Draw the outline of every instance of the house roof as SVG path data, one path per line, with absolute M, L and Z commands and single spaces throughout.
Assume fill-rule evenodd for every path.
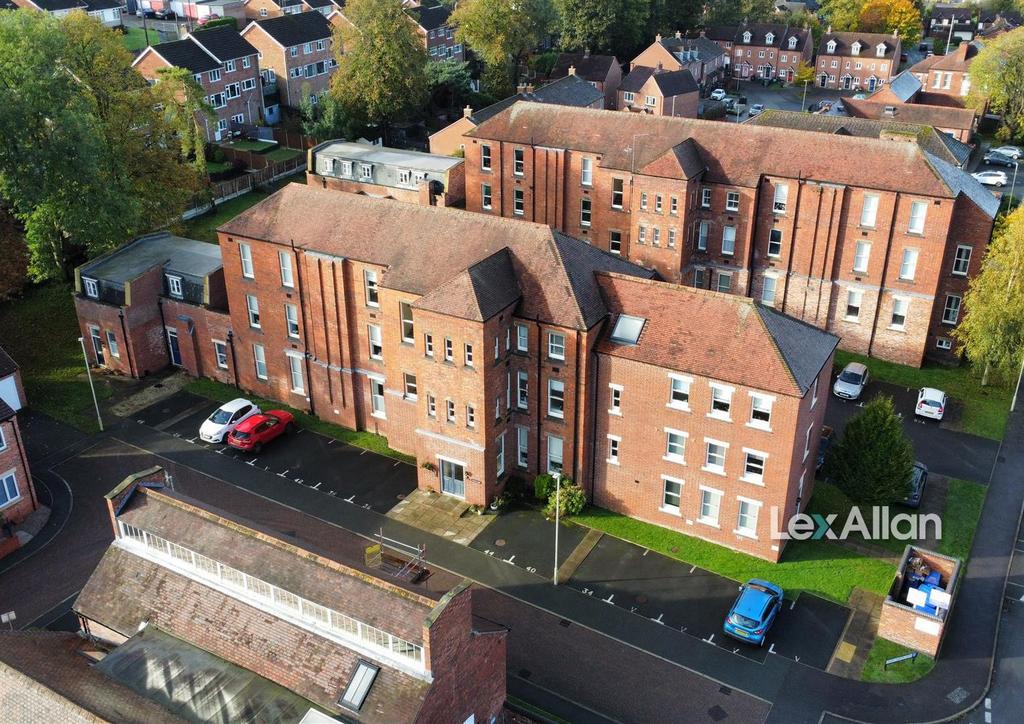
M 148 626 L 112 651 L 96 665 L 96 669 L 145 698 L 152 700 L 184 720 L 193 721 L 235 721 L 298 722 L 313 706 L 311 702 L 269 680 L 162 631 L 156 625 Z
M 222 267 L 220 248 L 216 245 L 172 235 L 166 232 L 159 232 L 138 238 L 109 254 L 80 267 L 81 275 L 117 284 L 128 282 L 157 265 L 161 265 L 166 270 L 196 277 L 204 277 Z
M 32 0 L 33 3 L 43 10 L 49 12 L 57 12 L 86 7 L 86 3 L 82 0 Z
M 917 73 L 926 73 L 930 71 L 935 64 L 941 60 L 944 56 L 933 55 L 924 58 L 913 65 L 904 72 Z
M 977 206 L 990 217 L 994 218 L 998 212 L 1000 204 L 999 199 L 977 181 L 974 177 L 933 154 L 927 153 L 925 155 L 936 171 L 955 192 L 968 198 Z
M 920 80 L 909 71 L 903 71 L 894 78 L 888 86 L 888 91 L 895 95 L 901 102 L 906 103 L 910 101 L 922 88 L 922 84 Z
M 478 125 L 521 100 L 557 105 L 587 107 L 604 100 L 604 94 L 581 77 L 568 75 L 531 91 L 518 93 L 475 112 L 470 116 L 470 120 L 474 125 Z
M 602 167 L 623 170 L 643 167 L 687 139 L 691 138 L 706 168 L 706 178 L 712 182 L 754 187 L 765 177 L 797 178 L 949 198 L 955 195 L 925 160 L 917 144 L 897 144 L 884 140 L 851 136 L 837 136 L 829 140 L 828 153 L 823 153 L 821 138 L 801 130 L 742 124 L 723 134 L 721 122 L 576 108 L 559 108 L 520 102 L 465 134 L 469 137 L 576 150 L 596 154 Z
M 184 720 L 107 676 L 92 664 L 81 652 L 88 645 L 77 633 L 34 630 L 0 632 L 0 690 L 22 692 L 17 696 L 7 696 L 4 700 L 4 714 L 7 721 L 40 721 L 41 706 L 54 718 L 60 713 L 62 721 L 84 721 L 93 719 L 116 722 L 143 722 L 155 724 L 176 724 Z
M 264 20 L 254 21 L 256 25 L 266 32 L 273 39 L 286 48 L 331 37 L 333 26 L 320 12 L 308 12 L 306 13 L 289 14 Z
M 191 35 L 193 40 L 222 63 L 230 60 L 258 54 L 257 49 L 244 39 L 238 31 L 230 27 L 220 26 L 208 29 L 199 29 Z
M 709 38 L 715 41 L 733 41 L 738 27 L 734 26 L 713 25 L 705 27 L 704 32 L 705 37 Z
M 606 55 L 594 55 L 589 53 L 560 53 L 552 69 L 550 78 L 559 78 L 569 75 L 569 67 L 574 67 L 576 75 L 587 81 L 596 82 L 605 82 L 610 71 L 618 62 L 614 56 Z
M 736 44 L 744 45 L 780 47 L 787 29 L 786 24 L 770 23 L 754 23 L 741 25 L 737 28 L 734 36 Z M 744 43 L 744 36 L 746 32 L 751 32 L 751 39 L 749 43 Z M 772 43 L 768 43 L 766 37 L 769 33 L 773 35 Z
M 893 108 L 893 118 L 904 122 L 945 128 L 970 129 L 974 126 L 975 113 L 973 109 L 950 106 L 941 106 L 917 103 L 903 104 L 888 104 L 882 101 L 847 99 L 843 99 L 844 107 L 851 116 L 872 119 L 887 119 L 887 108 Z
M 725 50 L 715 42 L 707 37 L 698 36 L 696 37 L 670 37 L 662 39 L 661 44 L 681 62 L 686 62 L 685 53 L 696 53 L 696 59 L 707 63 L 712 59 L 725 54 Z
M 597 343 L 596 352 L 786 395 L 802 397 L 828 362 L 839 341 L 838 337 L 741 296 L 725 294 L 657 281 L 636 279 L 615 274 L 599 273 L 598 283 L 614 320 L 617 313 L 639 317 L 646 320 L 636 345 L 624 345 L 611 341 L 611 323 Z
M 510 251 L 506 248 L 498 251 L 453 277 L 451 281 L 443 284 L 419 299 L 412 305 L 416 308 L 472 321 L 486 321 L 520 299 L 522 294 L 519 287 Z
M 913 136 L 921 149 L 958 166 L 963 164 L 970 155 L 971 148 L 928 125 L 911 122 L 903 118 L 900 112 L 905 108 L 912 109 L 918 106 L 897 106 L 897 116 L 893 118 L 870 118 L 813 114 L 767 109 L 763 113 L 748 120 L 744 124 L 788 128 L 832 134 L 879 138 L 885 133 L 907 134 Z M 848 99 L 844 99 L 844 104 L 848 103 Z
M 84 0 L 87 11 L 92 12 L 117 8 L 119 8 L 124 4 L 119 0 Z
M 184 68 L 195 74 L 217 69 L 222 64 L 189 37 L 181 40 L 171 41 L 152 46 L 137 57 L 135 64 L 148 52 L 155 52 L 168 62 L 170 66 Z
M 686 68 L 676 71 L 659 71 L 655 69 L 642 66 L 637 66 L 625 77 L 620 85 L 620 90 L 631 92 L 639 92 L 650 78 L 654 78 L 659 90 L 665 98 L 692 92 L 700 92 L 697 84 L 690 71 Z
M 973 60 L 977 55 L 981 48 L 981 44 L 976 42 L 965 42 L 960 44 L 956 50 L 951 53 L 941 56 L 932 56 L 938 57 L 938 61 L 932 66 L 935 70 L 967 72 Z
M 19 368 L 17 364 L 9 354 L 2 348 L 0 348 L 0 379 L 5 378 L 17 372 Z
M 523 294 L 519 310 L 525 316 L 576 329 L 589 329 L 606 314 L 596 290 L 593 271 L 607 270 L 650 277 L 653 272 L 578 240 L 567 237 L 543 225 L 450 209 L 402 204 L 305 186 L 293 183 L 220 227 L 221 233 L 294 245 L 305 250 L 379 264 L 387 268 L 380 281 L 381 286 L 424 296 L 451 280 L 454 274 L 466 270 L 507 247 Z
M 451 168 L 464 163 L 464 159 L 414 151 L 377 146 L 366 143 L 335 141 L 329 141 L 313 148 L 314 156 L 360 161 L 417 170 L 446 174 Z
M 828 55 L 893 59 L 899 39 L 890 34 L 880 33 L 850 32 L 833 32 L 823 34 L 818 49 L 818 55 Z M 852 45 L 856 42 L 860 42 L 861 50 L 859 56 L 853 56 Z M 883 56 L 877 56 L 875 50 L 879 43 L 885 44 L 885 51 Z M 828 52 L 828 43 L 833 40 L 837 43 L 834 52 Z
M 443 27 L 448 25 L 452 10 L 447 6 L 436 0 L 426 0 L 417 7 L 407 8 L 406 13 L 415 20 L 420 27 L 428 31 Z
M 972 8 L 955 5 L 935 5 L 927 17 L 931 18 L 940 19 L 955 19 L 959 22 L 963 23 L 970 22 L 972 17 Z

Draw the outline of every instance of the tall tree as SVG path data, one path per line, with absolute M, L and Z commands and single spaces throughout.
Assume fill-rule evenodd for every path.
M 798 65 L 794 73 L 793 84 L 799 86 L 806 84 L 814 84 L 815 72 L 814 67 L 806 62 L 801 60 Z
M 652 0 L 650 10 L 650 19 L 648 29 L 647 38 L 651 38 L 658 33 L 667 36 L 679 31 L 684 31 L 698 26 L 701 21 L 705 2 L 701 0 Z
M 334 46 L 339 66 L 332 78 L 331 94 L 349 117 L 380 125 L 387 137 L 392 123 L 408 117 L 423 107 L 427 90 L 425 68 L 428 58 L 425 48 L 410 19 L 403 10 L 401 0 L 349 0 L 345 7 L 345 15 L 352 25 L 343 25 L 336 29 Z
M 435 106 L 448 111 L 461 107 L 471 97 L 471 76 L 468 63 L 452 58 L 433 62 L 427 64 L 426 72 L 427 82 L 432 102 Z
M 965 316 L 953 333 L 963 351 L 973 360 L 994 368 L 1010 379 L 1016 374 L 1024 354 L 1024 207 L 1019 207 L 1005 218 L 988 249 L 983 261 L 981 272 L 970 281 L 968 290 L 964 297 Z
M 216 122 L 216 114 L 204 97 L 202 88 L 188 69 L 181 67 L 167 67 L 158 72 L 160 82 L 156 85 L 156 93 L 165 110 L 166 117 L 176 131 L 181 144 L 182 158 L 191 159 L 199 174 L 206 174 L 207 170 L 205 158 L 206 131 L 211 122 Z
M 1002 124 L 996 134 L 1003 140 L 1024 137 L 1024 83 L 1024 28 L 1019 28 L 986 42 L 971 64 L 969 71 L 971 84 L 970 97 L 977 107 L 987 106 L 994 112 L 1002 116 Z
M 132 56 L 124 49 L 119 35 L 84 14 L 75 13 L 60 19 L 42 13 L 4 12 L 0 14 L 0 86 L 6 90 L 0 114 L 0 195 L 14 217 L 23 225 L 30 256 L 30 273 L 37 279 L 68 277 L 76 261 L 115 248 L 135 235 L 176 221 L 200 185 L 195 171 L 181 161 L 174 130 L 158 108 L 158 96 L 131 67 Z
M 484 62 L 487 67 L 486 80 L 490 79 L 492 84 L 497 83 L 501 77 L 505 77 L 505 91 L 515 86 L 518 75 L 527 57 L 548 35 L 555 25 L 557 16 L 551 0 L 462 0 L 451 17 L 451 23 L 457 27 L 456 36 L 459 41 L 471 48 Z M 495 88 L 485 88 L 489 92 L 497 95 Z
M 858 29 L 862 9 L 864 4 L 864 0 L 822 0 L 820 7 L 820 13 L 825 20 L 827 25 L 831 27 L 833 31 L 853 31 Z
M 812 33 L 812 52 L 816 52 L 821 40 L 824 29 L 818 16 L 804 9 L 797 12 L 789 13 L 786 21 L 791 27 L 806 28 L 810 29 Z
M 733 25 L 738 24 L 745 20 L 750 23 L 768 21 L 774 19 L 776 12 L 776 2 L 772 0 L 732 0 L 727 2 L 723 1 L 710 3 L 705 6 L 704 23 L 708 25 Z
M 562 47 L 569 50 L 589 49 L 595 52 L 610 52 L 617 55 L 630 55 L 643 40 L 651 9 L 650 0 L 554 0 L 559 15 L 558 22 Z
M 902 501 L 907 495 L 913 470 L 913 449 L 894 410 L 892 399 L 887 397 L 876 397 L 866 404 L 864 408 L 848 422 L 840 441 L 833 449 L 826 463 L 826 475 L 858 505 L 886 505 Z
M 891 33 L 896 32 L 903 42 L 909 45 L 915 44 L 920 38 L 921 30 L 921 13 L 911 0 L 868 0 L 862 8 L 859 23 L 859 29 L 866 32 Z

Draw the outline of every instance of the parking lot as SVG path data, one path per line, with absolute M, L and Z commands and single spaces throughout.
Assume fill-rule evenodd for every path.
M 258 454 L 237 451 L 225 445 L 212 445 L 198 438 L 200 424 L 218 407 L 218 403 L 186 392 L 179 392 L 164 400 L 153 404 L 133 416 L 136 421 L 175 436 L 190 444 L 217 452 L 276 475 L 289 484 L 300 484 L 384 514 L 416 488 L 416 472 L 413 465 L 381 456 L 299 427 L 292 435 L 278 438 Z

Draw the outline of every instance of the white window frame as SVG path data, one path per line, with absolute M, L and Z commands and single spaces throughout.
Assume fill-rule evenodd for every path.
M 252 252 L 251 246 L 241 241 L 238 246 L 243 278 L 254 279 L 254 270 Z
M 748 391 L 749 396 L 751 400 L 750 417 L 746 426 L 753 428 L 771 432 L 771 420 L 774 404 L 776 397 L 772 395 L 768 395 L 760 392 Z M 755 411 L 764 411 L 767 407 L 768 421 L 755 420 L 754 415 Z
M 225 341 L 213 339 L 212 342 L 214 346 L 216 366 L 220 369 L 228 369 L 228 347 Z
M 927 217 L 928 201 L 916 200 L 911 202 L 910 217 L 908 221 L 908 233 L 917 234 L 923 234 Z
M 712 198 L 712 189 L 709 187 L 703 187 L 701 190 L 701 208 L 707 209 L 711 208 Z
M 258 298 L 254 295 L 246 295 L 247 310 L 247 314 L 250 328 L 261 329 L 260 318 L 259 303 Z
M 617 384 L 609 383 L 609 403 L 608 414 L 622 417 L 622 395 L 624 391 L 624 386 Z
M 687 444 L 687 440 L 689 436 L 688 432 L 668 427 L 663 428 L 665 435 L 665 445 L 662 460 L 686 466 L 685 457 Z M 674 451 L 673 447 L 681 447 L 681 451 Z M 681 440 L 681 444 L 677 441 Z
M 844 311 L 844 320 L 850 322 L 859 322 L 859 317 L 863 302 L 863 291 L 859 289 L 848 289 L 847 294 L 846 307 Z M 856 307 L 857 311 L 857 315 L 852 315 L 848 312 L 851 306 Z M 856 304 L 852 304 L 854 299 L 856 299 Z
M 528 352 L 529 346 L 529 331 L 527 325 L 516 323 L 516 350 L 519 352 Z
M 890 329 L 897 330 L 904 330 L 906 326 L 906 321 L 909 316 L 910 298 L 902 296 L 892 296 L 892 308 L 890 320 Z M 902 316 L 903 322 L 898 324 L 895 317 Z M 902 307 L 902 313 L 898 315 L 897 312 Z
M 0 504 L 0 509 L 4 509 L 13 505 L 22 498 L 22 493 L 17 478 L 16 469 L 13 468 L 0 475 L 0 485 L 4 490 L 4 494 L 7 499 L 3 504 Z M 10 488 L 13 484 L 14 493 L 12 497 L 10 492 Z
M 286 329 L 288 337 L 292 339 L 300 339 L 299 313 L 297 305 L 289 303 L 284 304 L 285 311 Z
M 581 157 L 581 184 L 585 186 L 593 186 L 593 160 L 588 157 Z
M 525 215 L 525 195 L 522 189 L 517 188 L 513 190 L 513 214 L 516 215 L 521 216 Z
M 961 295 L 947 294 L 943 308 L 942 323 L 949 325 L 956 325 L 959 320 L 960 313 L 962 306 L 962 299 Z M 951 310 L 955 312 L 950 319 L 949 313 Z M 951 300 L 956 300 L 955 305 L 951 305 Z
M 778 277 L 773 274 L 764 274 L 762 278 L 761 303 L 770 306 L 774 306 L 777 290 Z
M 282 287 L 294 288 L 294 280 L 293 257 L 289 252 L 279 251 L 279 262 Z
M 853 265 L 853 271 L 857 273 L 867 273 L 870 261 L 871 242 L 863 240 L 857 240 L 855 247 L 855 253 Z
M 105 330 L 105 335 L 109 354 L 114 358 L 120 359 L 119 348 L 116 336 L 112 330 Z M 2 429 L 0 429 L 0 441 L 2 441 Z M 6 448 L 6 443 L 4 442 L 0 449 Z
M 608 455 L 606 459 L 606 463 L 617 466 L 620 465 L 619 458 L 621 450 L 621 436 L 607 434 L 608 448 Z
M 731 225 L 723 225 L 722 240 L 722 254 L 725 256 L 732 256 L 735 254 L 736 234 L 736 227 Z
M 728 450 L 730 443 L 706 437 L 704 438 L 705 446 L 705 457 L 701 469 L 705 472 L 718 475 L 726 475 L 725 469 Z M 724 448 L 722 455 L 722 461 L 720 465 L 710 463 L 709 460 L 711 456 L 711 445 Z
M 970 267 L 970 263 L 973 252 L 973 246 L 969 245 L 959 244 L 956 248 L 953 264 L 951 272 L 954 276 L 967 276 Z M 966 256 L 961 259 L 961 252 L 966 251 Z
M 182 277 L 180 276 L 169 274 L 164 275 L 167 279 L 169 296 L 179 299 L 183 297 Z
M 379 287 L 377 271 L 369 269 L 364 269 L 364 296 L 366 306 L 379 308 L 380 304 L 379 299 Z
M 788 207 L 788 195 L 789 185 L 785 183 L 776 183 L 774 188 L 773 205 L 773 213 L 778 214 L 785 214 Z
M 916 273 L 916 268 L 919 256 L 919 250 L 915 248 L 903 248 L 899 277 L 901 280 L 910 281 L 914 280 Z
M 705 525 L 716 528 L 720 527 L 719 521 L 721 510 L 721 503 L 724 496 L 723 491 L 702 485 L 699 487 L 700 497 L 698 501 L 698 514 L 697 521 Z M 709 502 L 709 507 L 713 507 L 714 511 L 714 518 L 704 514 L 706 496 L 711 496 L 714 500 Z
M 691 377 L 670 373 L 668 374 L 669 384 L 669 400 L 665 406 L 674 409 L 689 412 L 690 408 L 689 401 L 691 388 L 693 380 Z M 676 400 L 675 395 L 677 391 L 686 396 L 686 400 Z
M 741 496 L 737 496 L 738 505 L 737 508 L 737 523 L 734 532 L 737 535 L 757 540 L 757 527 L 759 520 L 759 513 L 763 503 L 759 501 Z M 741 525 L 744 514 L 744 506 L 748 506 L 753 509 L 752 520 L 752 526 L 745 526 Z M 751 514 L 747 512 L 749 518 Z
M 564 419 L 565 411 L 565 385 L 564 381 L 556 378 L 548 378 L 546 408 L 548 417 L 559 419 Z M 561 409 L 556 409 L 552 404 L 553 400 L 561 400 Z M 558 393 L 555 395 L 551 394 L 554 392 Z
M 386 407 L 384 381 L 383 378 L 375 377 L 368 377 L 370 387 L 371 409 L 371 416 L 380 419 L 386 419 Z
M 765 483 L 764 477 L 769 454 L 761 451 L 744 447 L 742 450 L 744 454 L 743 467 L 742 473 L 739 479 L 744 482 L 764 487 Z M 751 457 L 761 460 L 761 474 L 751 473 L 747 470 Z
M 90 298 L 98 298 L 99 294 L 97 281 L 94 279 L 82 277 L 83 286 L 83 290 L 86 296 Z
M 738 211 L 740 207 L 740 193 L 737 191 L 728 191 L 726 197 L 726 211 Z
M 803 454 L 802 460 L 805 462 L 810 452 L 811 444 L 810 445 L 811 435 L 815 427 L 814 423 L 810 423 L 812 424 L 807 428 L 805 435 L 805 448 Z
M 465 411 L 466 427 L 470 429 L 475 429 L 475 407 L 471 404 L 465 404 Z
M 865 228 L 875 228 L 877 220 L 877 213 L 880 199 L 879 195 L 865 193 L 863 196 L 860 225 Z
M 367 337 L 369 358 L 374 360 L 383 361 L 383 343 L 382 330 L 380 324 L 367 324 Z
M 735 387 L 714 382 L 709 382 L 709 386 L 711 394 L 709 410 L 707 417 L 728 422 L 731 422 L 732 399 L 735 391 Z M 726 410 L 715 410 L 715 402 L 724 402 Z
M 678 516 L 681 516 L 681 506 L 682 494 L 685 482 L 681 479 L 665 475 L 661 475 L 662 489 L 661 504 L 659 508 L 662 512 Z M 678 491 L 669 492 L 669 485 L 678 486 Z M 669 503 L 668 501 L 670 497 L 675 499 L 675 504 Z
M 513 175 L 520 177 L 524 176 L 525 172 L 525 149 L 521 148 L 515 148 L 513 151 Z
M 547 355 L 549 359 L 561 361 L 565 361 L 565 349 L 566 337 L 563 333 L 548 331 L 547 336 Z
M 550 474 L 557 472 L 561 473 L 564 469 L 564 439 L 558 436 L 548 434 L 546 438 L 546 472 Z M 559 453 L 557 457 L 557 467 L 551 464 L 556 461 L 552 454 L 552 441 L 557 441 Z
M 493 206 L 492 188 L 490 183 L 481 183 L 481 208 L 485 210 L 491 210 Z
M 523 468 L 528 467 L 529 458 L 528 457 L 529 429 L 521 426 L 516 428 L 516 432 L 517 438 L 516 442 L 517 448 L 517 466 Z
M 492 170 L 492 164 L 491 147 L 486 144 L 481 144 L 481 169 L 487 171 Z
M 262 344 L 253 344 L 253 352 L 255 372 L 258 379 L 266 381 L 268 378 L 268 372 L 266 362 L 265 350 Z
M 710 228 L 710 222 L 707 220 L 700 220 L 698 224 L 698 236 L 696 246 L 697 251 L 706 251 Z
M 303 366 L 303 353 L 290 350 L 286 352 L 289 367 L 290 389 L 292 393 L 305 395 L 305 384 Z

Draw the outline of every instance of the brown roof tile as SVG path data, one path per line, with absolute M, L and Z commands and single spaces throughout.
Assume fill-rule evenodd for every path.
M 854 42 L 859 42 L 861 46 L 860 54 L 855 57 L 893 59 L 899 38 L 887 33 L 870 33 L 855 31 L 851 32 L 835 32 L 823 34 L 818 47 L 818 55 L 852 56 L 852 46 Z M 879 43 L 885 44 L 884 56 L 876 56 L 876 48 Z M 830 54 L 827 47 L 830 40 L 836 40 L 836 49 Z
M 913 103 L 914 104 L 895 104 L 895 115 L 890 118 L 906 123 L 947 128 L 968 129 L 973 127 L 975 112 L 971 109 Z M 882 102 L 867 100 L 844 99 L 843 103 L 848 113 L 855 118 L 876 119 L 887 119 L 886 108 L 893 105 Z

